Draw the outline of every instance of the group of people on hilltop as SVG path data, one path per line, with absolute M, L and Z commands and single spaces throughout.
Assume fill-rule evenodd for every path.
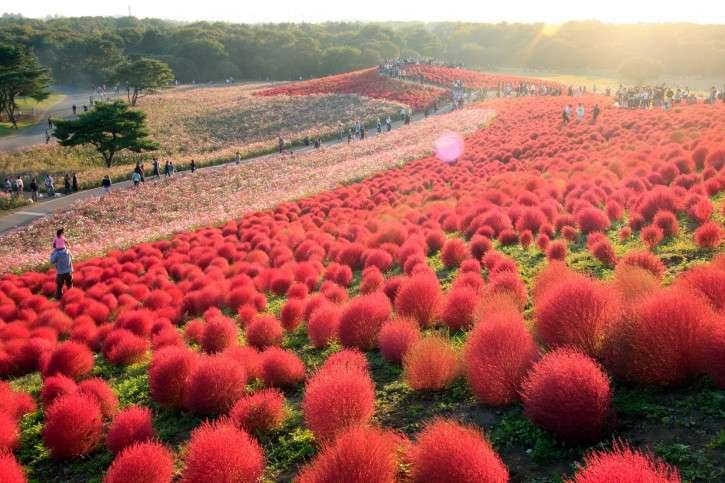
M 621 84 L 615 94 L 616 101 L 619 107 L 630 109 L 643 109 L 656 108 L 669 109 L 676 105 L 683 104 L 696 104 L 698 100 L 694 93 L 690 91 L 689 87 L 684 88 L 668 86 L 664 83 L 659 85 L 647 85 L 626 87 Z M 725 85 L 719 90 L 714 86 L 711 87 L 707 95 L 703 100 L 705 104 L 714 104 L 718 102 L 725 102 Z
M 23 197 L 26 185 L 22 175 L 18 175 L 14 181 L 7 177 L 4 180 L 3 190 L 13 197 Z M 63 183 L 62 192 L 67 195 L 79 190 L 77 173 L 73 172 L 73 174 L 65 173 L 63 177 Z M 43 183 L 44 190 L 48 198 L 54 198 L 57 192 L 54 178 L 49 172 L 44 176 Z M 38 202 L 40 195 L 41 186 L 35 176 L 31 176 L 27 188 L 30 192 L 32 202 Z
M 560 85 L 553 86 L 542 82 L 538 82 L 528 81 L 530 82 L 521 81 L 517 83 L 507 82 L 502 81 L 497 83 L 496 91 L 497 97 L 502 97 L 515 96 L 519 97 L 528 96 L 557 96 L 562 95 L 562 91 L 563 87 Z
M 411 80 L 417 80 L 422 81 L 422 78 L 410 75 L 406 70 L 406 66 L 417 65 L 432 65 L 453 68 L 463 68 L 463 63 L 448 63 L 430 58 L 426 59 L 420 59 L 408 57 L 397 57 L 399 58 L 387 59 L 382 63 L 378 65 L 378 74 L 396 78 L 403 78 Z
M 565 125 L 571 122 L 575 116 L 577 122 L 584 122 L 586 115 L 586 109 L 583 103 L 578 103 L 578 104 L 575 110 L 571 104 L 566 104 L 562 111 L 562 123 Z M 595 104 L 591 112 L 591 123 L 595 124 L 601 112 L 599 105 Z

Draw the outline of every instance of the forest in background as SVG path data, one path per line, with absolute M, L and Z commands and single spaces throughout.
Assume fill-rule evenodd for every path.
M 675 24 L 648 24 L 616 25 L 592 21 L 567 23 L 554 27 L 542 24 L 422 23 L 354 23 L 332 22 L 317 24 L 237 24 L 218 22 L 187 23 L 129 17 L 89 17 L 34 19 L 6 14 L 0 17 L 0 43 L 22 44 L 30 48 L 50 70 L 55 84 L 85 86 L 104 84 L 120 62 L 145 57 L 157 59 L 170 64 L 178 81 L 185 82 L 220 81 L 229 78 L 240 80 L 284 80 L 322 76 L 376 65 L 384 59 L 401 56 L 439 59 L 473 68 L 516 68 L 558 70 L 618 71 L 626 63 L 642 63 L 652 72 L 675 76 L 725 77 L 725 25 Z

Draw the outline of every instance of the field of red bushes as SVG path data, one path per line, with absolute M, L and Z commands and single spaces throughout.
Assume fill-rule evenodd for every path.
M 406 77 L 416 78 L 426 82 L 443 86 L 448 87 L 455 81 L 463 81 L 465 87 L 472 89 L 494 89 L 501 85 L 510 84 L 514 87 L 521 83 L 529 83 L 533 82 L 540 85 L 546 85 L 547 87 L 556 88 L 559 84 L 554 82 L 509 75 L 487 73 L 458 68 L 454 68 L 438 65 L 416 64 L 407 66 L 405 68 Z
M 0 282 L 0 373 L 7 382 L 0 382 L 0 481 L 213 482 L 297 481 L 302 482 L 492 482 L 519 481 L 630 482 L 715 481 L 724 474 L 722 433 L 725 380 L 725 258 L 722 254 L 725 180 L 725 106 L 692 105 L 667 111 L 619 111 L 601 97 L 570 98 L 543 97 L 485 101 L 497 116 L 487 127 L 466 137 L 463 157 L 448 165 L 431 156 L 339 188 L 209 227 L 76 263 L 75 286 L 55 301 L 53 271 L 5 275 Z M 560 110 L 567 101 L 604 106 L 598 122 L 560 124 Z M 320 92 L 312 81 L 279 88 L 286 93 Z
M 355 94 L 366 97 L 398 102 L 405 104 L 417 111 L 432 106 L 434 102 L 443 100 L 447 91 L 436 87 L 419 85 L 409 82 L 394 79 L 381 75 L 373 68 L 315 79 L 291 83 L 258 91 L 255 95 L 266 96 L 277 96 L 281 95 L 300 96 L 315 94 Z

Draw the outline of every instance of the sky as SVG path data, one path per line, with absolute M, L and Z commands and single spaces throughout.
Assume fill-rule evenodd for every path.
M 0 0 L 0 13 L 19 13 L 27 17 L 43 18 L 47 16 L 126 16 L 130 8 L 132 16 L 160 18 L 186 21 L 205 20 L 241 23 L 282 22 L 318 22 L 334 20 L 385 21 L 405 21 L 542 22 L 555 24 L 571 20 L 597 20 L 614 23 L 665 22 L 685 22 L 725 24 L 725 0 L 688 0 L 684 2 L 669 0 L 609 0 L 603 1 L 581 0 L 416 0 L 228 0 L 132 0 L 107 2 L 95 0 Z

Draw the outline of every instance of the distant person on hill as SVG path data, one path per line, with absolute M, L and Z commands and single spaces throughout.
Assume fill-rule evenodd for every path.
M 73 288 L 73 279 L 72 275 L 73 271 L 72 258 L 71 254 L 67 247 L 63 246 L 63 248 L 55 249 L 53 251 L 50 258 L 50 262 L 55 265 L 56 273 L 56 289 L 55 296 L 59 301 L 62 297 L 64 284 L 68 288 Z
M 391 131 L 392 127 L 392 121 L 389 115 L 386 119 L 386 131 L 389 132 Z
M 597 103 L 595 105 L 592 110 L 592 123 L 596 123 L 598 117 L 601 111 Z
M 5 191 L 9 194 L 12 193 L 13 189 L 13 185 L 9 178 L 6 177 L 4 180 L 4 187 Z
M 16 197 L 21 197 L 24 189 L 24 183 L 21 176 L 19 174 L 15 181 L 15 193 Z
M 282 137 L 280 136 L 278 136 L 278 150 L 280 154 L 283 152 L 284 148 L 284 141 Z
M 196 169 L 196 164 L 194 159 L 192 159 L 190 163 L 190 168 L 192 173 L 195 173 Z
M 349 144 L 350 144 L 352 140 L 353 134 L 351 126 L 349 129 L 348 127 L 347 142 Z
M 584 120 L 585 114 L 585 109 L 582 103 L 579 103 L 576 110 L 577 118 L 578 122 L 582 122 Z
M 74 172 L 72 175 L 72 188 L 73 192 L 77 192 L 79 188 L 77 174 Z
M 53 122 L 51 118 L 52 117 L 50 117 L 49 116 L 47 120 L 49 129 L 52 129 L 53 127 Z
M 364 125 L 361 125 L 360 130 L 360 140 L 364 140 L 366 135 L 366 129 Z
M 71 181 L 70 177 L 68 173 L 65 173 L 64 178 L 64 193 L 67 195 L 71 193 Z
M 141 180 L 141 177 L 138 171 L 134 170 L 131 176 L 131 180 L 133 183 L 134 187 L 138 187 L 139 184 Z
M 380 119 L 381 118 L 377 118 L 376 123 L 376 129 L 378 134 L 380 134 L 382 131 L 382 123 Z
M 169 177 L 171 173 L 170 172 L 170 167 L 169 160 L 166 160 L 164 166 L 164 173 L 165 177 Z
M 314 142 L 314 147 L 315 149 L 319 149 L 321 146 L 321 141 L 318 137 Z
M 176 171 L 176 167 L 172 160 L 169 163 L 169 168 L 170 176 L 172 176 L 172 178 Z
M 102 181 L 101 185 L 103 189 L 103 193 L 104 195 L 109 193 L 111 188 L 111 180 L 109 175 L 105 175 Z
M 567 106 L 565 106 L 562 112 L 562 122 L 567 125 L 570 119 L 569 114 L 570 112 L 568 104 Z
M 46 174 L 44 182 L 47 194 L 49 198 L 53 198 L 55 195 L 54 185 L 54 181 L 53 177 L 49 174 Z
M 154 157 L 152 161 L 152 166 L 153 176 L 157 178 L 161 177 L 160 176 L 159 163 L 158 158 Z
M 33 202 L 38 202 L 39 188 L 39 186 L 35 177 L 34 176 L 31 180 L 30 186 L 31 194 L 31 198 Z
M 235 164 L 238 165 L 240 164 L 241 160 L 241 156 L 239 152 L 237 150 L 235 158 Z
M 77 107 L 74 103 L 72 106 L 72 112 L 74 116 L 76 115 L 77 111 Z

